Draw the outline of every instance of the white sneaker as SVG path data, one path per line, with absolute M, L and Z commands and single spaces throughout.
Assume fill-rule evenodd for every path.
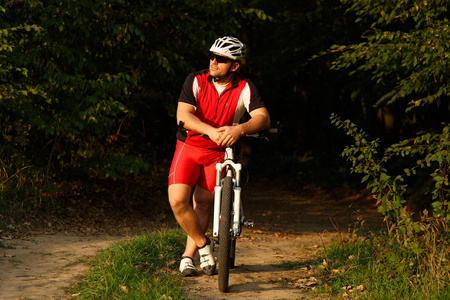
M 200 257 L 200 267 L 202 268 L 206 275 L 210 275 L 208 276 L 214 275 L 216 267 L 215 261 L 213 255 L 213 243 L 210 239 L 210 244 L 205 246 L 204 248 L 198 249 L 198 250 Z
M 193 263 L 193 260 L 189 257 L 183 257 L 181 261 L 179 270 L 183 276 L 192 276 L 196 275 L 196 269 Z

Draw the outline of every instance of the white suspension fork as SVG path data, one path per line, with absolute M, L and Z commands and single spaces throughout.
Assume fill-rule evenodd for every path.
M 213 224 L 213 236 L 216 237 L 218 236 L 220 216 L 221 203 L 222 191 L 223 187 L 222 170 L 227 167 L 228 167 L 226 176 L 232 176 L 234 184 L 234 204 L 233 211 L 234 209 L 233 226 L 233 232 L 235 236 L 239 236 L 240 232 L 239 228 L 240 226 L 240 217 L 242 208 L 241 199 L 240 175 L 241 169 L 241 164 L 232 162 L 234 157 L 232 149 L 228 147 L 225 154 L 225 160 L 222 164 L 220 162 L 216 164 L 216 184 L 214 190 L 214 201 Z M 233 178 L 233 169 L 235 175 Z
M 241 187 L 235 187 L 234 190 L 234 211 L 233 226 L 233 230 L 234 236 L 239 236 L 240 234 L 240 222 L 241 222 L 240 218 L 242 206 L 241 201 Z

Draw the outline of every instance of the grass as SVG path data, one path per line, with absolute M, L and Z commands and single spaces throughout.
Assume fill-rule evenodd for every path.
M 9 164 L 0 158 L 0 230 L 8 229 L 8 225 L 11 228 L 21 224 L 26 217 L 28 213 L 36 211 L 40 204 L 39 196 L 34 182 L 29 175 L 31 171 L 29 167 L 17 168 Z
M 91 268 L 75 286 L 68 291 L 74 299 L 187 299 L 183 289 L 183 283 L 182 278 L 177 270 L 178 265 L 177 260 L 184 248 L 185 235 L 180 229 L 154 231 L 127 241 L 119 242 L 100 252 L 91 263 Z
M 322 258 L 326 260 L 325 268 L 320 268 L 317 275 L 325 283 L 316 290 L 320 293 L 327 293 L 335 296 L 356 299 L 450 299 L 450 243 L 447 230 L 438 230 L 433 226 L 428 226 L 426 231 L 414 236 L 409 236 L 400 241 L 400 235 L 374 234 L 366 238 L 340 242 L 327 246 L 322 253 Z

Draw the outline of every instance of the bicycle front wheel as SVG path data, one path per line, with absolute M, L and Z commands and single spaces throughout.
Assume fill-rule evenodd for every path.
M 219 292 L 227 292 L 229 281 L 230 256 L 231 244 L 231 224 L 232 210 L 233 190 L 233 186 L 232 177 L 228 176 L 224 180 L 223 188 L 222 192 L 221 211 L 221 218 L 219 226 L 219 263 L 218 276 Z
M 236 243 L 236 238 L 233 238 L 231 242 L 230 253 L 230 264 L 229 268 L 232 269 L 236 268 L 235 267 L 235 261 Z

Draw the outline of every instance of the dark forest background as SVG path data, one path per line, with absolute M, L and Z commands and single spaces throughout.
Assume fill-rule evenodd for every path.
M 39 194 L 37 207 L 45 203 L 55 205 L 56 196 L 98 194 L 97 182 L 114 180 L 122 184 L 139 180 L 165 189 L 167 172 L 174 148 L 176 127 L 175 110 L 182 84 L 188 73 L 208 67 L 208 49 L 218 36 L 235 35 L 247 45 L 247 59 L 240 71 L 256 83 L 270 112 L 273 126 L 281 128 L 279 134 L 269 136 L 271 142 L 249 141 L 251 152 L 247 162 L 251 176 L 279 181 L 299 188 L 306 186 L 361 188 L 361 177 L 351 173 L 365 173 L 376 179 L 378 175 L 357 168 L 340 155 L 346 146 L 355 142 L 355 135 L 338 129 L 329 119 L 333 113 L 340 123 L 364 129 L 364 139 L 378 141 L 376 153 L 383 155 L 386 148 L 424 132 L 441 132 L 449 118 L 448 59 L 449 51 L 447 2 L 403 1 L 390 4 L 383 1 L 291 0 L 282 1 L 254 0 L 167 0 L 161 1 L 93 0 L 63 1 L 2 1 L 0 9 L 0 160 L 3 209 L 15 209 L 31 191 Z M 407 162 L 416 161 L 408 156 L 404 164 L 395 159 L 388 162 L 388 170 L 403 170 Z M 447 165 L 439 165 L 441 188 L 448 188 Z M 427 182 L 438 177 L 425 172 L 409 185 L 417 188 L 417 182 Z M 446 150 L 440 156 L 444 162 L 448 159 Z M 26 194 L 17 196 L 20 187 L 26 190 Z M 445 192 L 435 197 L 446 199 Z

